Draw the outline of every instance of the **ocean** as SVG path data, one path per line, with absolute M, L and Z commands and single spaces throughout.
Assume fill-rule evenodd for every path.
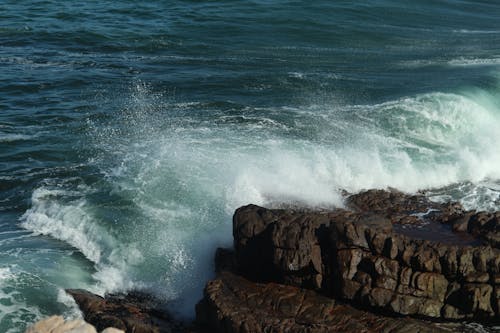
M 232 246 L 232 214 L 237 207 L 250 203 L 262 205 L 289 203 L 325 208 L 342 206 L 342 191 L 354 192 L 372 188 L 394 188 L 408 192 L 421 191 L 436 201 L 459 200 L 467 209 L 500 210 L 500 3 L 495 1 L 284 1 L 276 0 L 242 1 L 118 1 L 1 0 L 0 9 L 0 332 L 17 333 L 36 320 L 52 314 L 79 317 L 75 303 L 64 292 L 64 288 L 84 288 L 97 293 L 145 290 L 157 296 L 170 311 L 181 318 L 194 318 L 194 305 L 201 297 L 204 284 L 213 276 L 213 254 L 218 246 Z

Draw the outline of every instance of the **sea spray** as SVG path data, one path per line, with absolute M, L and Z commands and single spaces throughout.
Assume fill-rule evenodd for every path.
M 209 123 L 182 110 L 186 105 L 178 105 L 140 83 L 136 85 L 124 107 L 106 122 L 91 123 L 90 131 L 97 153 L 92 161 L 106 177 L 100 183 L 80 188 L 76 199 L 67 200 L 76 193 L 40 188 L 33 193 L 32 207 L 24 216 L 24 227 L 65 241 L 79 249 L 96 266 L 94 276 L 102 292 L 146 289 L 175 304 L 175 310 L 189 317 L 205 282 L 211 276 L 212 248 L 231 245 L 231 214 L 238 206 L 249 203 L 264 205 L 279 202 L 321 207 L 342 206 L 341 189 L 355 192 L 363 189 L 393 187 L 410 192 L 468 182 L 475 185 L 455 198 L 475 208 L 497 208 L 498 190 L 480 191 L 492 179 L 499 179 L 497 164 L 500 152 L 489 144 L 499 136 L 496 130 L 500 124 L 494 109 L 483 100 L 475 101 L 473 97 L 456 94 L 434 93 L 371 105 L 315 106 L 313 112 L 306 108 L 255 110 L 248 108 L 229 109 Z M 286 135 L 299 129 L 307 130 L 307 137 L 282 139 Z M 94 191 L 100 191 L 112 205 L 100 205 L 93 196 Z M 474 201 L 470 196 L 480 192 L 481 200 Z M 228 123 L 227 114 L 239 120 Z M 286 120 L 294 118 L 293 126 Z
M 0 331 L 19 332 L 36 317 L 73 311 L 58 294 L 65 288 L 83 288 L 98 292 L 147 289 L 167 301 L 176 300 L 171 307 L 190 317 L 205 281 L 213 275 L 213 250 L 218 246 L 231 246 L 231 217 L 235 207 L 252 202 L 263 205 L 296 204 L 326 208 L 343 205 L 341 190 L 394 187 L 411 192 L 422 190 L 436 200 L 460 200 L 467 208 L 495 210 L 500 207 L 499 163 L 498 28 L 498 4 L 430 2 L 409 5 L 387 1 L 373 4 L 320 1 L 306 6 L 291 2 L 150 2 L 141 4 L 124 1 L 72 3 L 19 1 L 5 3 L 0 28 L 0 92 L 0 250 L 2 257 L 1 269 L 8 268 L 12 274 L 1 284 L 2 302 L 13 302 L 0 319 Z

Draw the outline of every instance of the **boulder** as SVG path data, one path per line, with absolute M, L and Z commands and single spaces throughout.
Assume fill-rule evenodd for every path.
M 96 295 L 84 290 L 79 290 L 71 289 L 66 292 L 71 295 L 74 299 L 83 313 L 86 321 L 92 324 L 100 331 L 109 327 L 113 327 L 124 331 L 128 333 L 167 333 L 188 332 L 189 330 L 186 326 L 172 318 L 166 311 L 160 310 L 154 307 L 159 303 L 150 296 L 139 293 L 124 295 L 115 295 L 111 294 L 104 297 Z
M 91 325 L 80 319 L 65 321 L 62 316 L 52 316 L 41 320 L 34 324 L 25 331 L 25 333 L 97 333 L 95 328 Z

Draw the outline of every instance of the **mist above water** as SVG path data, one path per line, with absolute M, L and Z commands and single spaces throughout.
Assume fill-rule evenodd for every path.
M 244 204 L 291 203 L 323 208 L 343 206 L 340 190 L 355 192 L 365 189 L 393 187 L 408 192 L 427 189 L 436 200 L 453 199 L 462 201 L 469 209 L 499 209 L 500 152 L 492 142 L 500 142 L 500 121 L 494 97 L 480 90 L 469 94 L 434 93 L 409 97 L 374 105 L 312 105 L 306 108 L 250 108 L 235 106 L 211 115 L 209 122 L 195 113 L 212 106 L 200 103 L 186 104 L 172 102 L 167 96 L 152 92 L 147 84 L 140 82 L 132 87 L 121 108 L 105 121 L 87 123 L 96 153 L 90 161 L 103 174 L 103 180 L 91 185 L 43 186 L 34 191 L 31 208 L 23 215 L 23 227 L 60 239 L 79 249 L 97 267 L 93 276 L 97 281 L 96 292 L 128 290 L 136 288 L 149 290 L 176 304 L 176 310 L 187 316 L 191 315 L 205 282 L 212 274 L 213 251 L 218 246 L 231 246 L 231 217 L 234 210 Z M 96 193 L 105 193 L 108 202 L 103 204 Z

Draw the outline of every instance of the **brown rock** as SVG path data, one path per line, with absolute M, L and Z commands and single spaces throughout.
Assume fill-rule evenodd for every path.
M 468 225 L 468 231 L 473 234 L 482 238 L 486 241 L 492 246 L 498 248 L 500 247 L 500 216 L 499 212 L 493 213 L 479 212 L 471 216 Z
M 469 221 L 472 216 L 475 212 L 468 212 L 459 218 L 455 219 L 452 224 L 453 231 L 458 232 L 466 232 L 468 231 L 468 227 Z
M 439 259 L 439 255 L 437 251 L 426 243 L 422 243 L 422 245 L 418 247 L 417 251 L 413 255 L 412 259 L 410 260 L 412 264 L 412 268 L 419 271 L 434 272 L 441 273 L 441 265 Z
M 387 258 L 381 256 L 376 258 L 374 264 L 374 268 L 377 274 L 379 275 L 386 276 L 390 277 L 396 280 L 399 274 L 399 265 L 398 261 L 394 260 L 391 260 Z
M 495 311 L 497 315 L 498 316 L 500 312 L 500 287 L 496 286 L 494 289 L 493 300 L 493 306 Z
M 294 214 L 282 210 L 272 211 L 256 206 L 250 205 L 237 210 L 233 219 L 233 232 L 235 236 L 235 249 L 237 268 L 246 276 L 259 281 L 273 281 L 282 282 L 314 288 L 320 288 L 322 279 L 323 269 L 320 245 L 316 234 L 319 229 L 324 228 L 329 221 L 325 214 L 313 213 L 308 214 L 300 213 Z M 253 223 L 257 227 L 252 227 Z
M 357 297 L 358 293 L 364 285 L 354 280 L 350 280 L 346 279 L 347 280 L 343 280 L 343 284 L 341 289 L 343 298 L 352 299 L 358 298 Z
M 491 302 L 493 290 L 492 286 L 485 284 L 467 284 L 462 288 L 463 300 L 464 308 L 466 312 L 474 312 L 487 317 L 494 315 Z
M 427 299 L 429 300 L 425 300 L 420 308 L 418 313 L 421 315 L 434 318 L 440 318 L 441 316 L 441 312 L 444 304 L 441 302 L 437 301 L 433 299 Z
M 204 298 L 197 306 L 197 322 L 207 326 L 213 333 L 272 332 L 306 332 L 311 333 L 322 332 L 384 332 L 388 333 L 448 332 L 450 328 L 461 330 L 461 324 L 455 324 L 444 328 L 437 324 L 406 318 L 393 318 L 378 316 L 340 304 L 336 304 L 333 300 L 309 291 L 286 285 L 253 283 L 243 278 L 224 271 L 217 279 L 208 283 L 205 289 Z
M 445 276 L 449 279 L 453 280 L 457 278 L 458 268 L 458 253 L 457 255 L 458 248 L 455 246 L 449 246 L 446 250 L 444 255 L 440 257 L 441 262 L 442 266 L 442 271 Z
M 75 300 L 83 313 L 86 321 L 92 324 L 100 331 L 109 327 L 120 329 L 128 333 L 159 333 L 186 332 L 187 328 L 183 324 L 176 321 L 163 311 L 158 310 L 153 307 L 157 302 L 150 297 L 142 294 L 118 295 L 108 295 L 104 298 L 93 294 L 84 290 L 74 290 L 66 290 Z
M 349 250 L 342 250 L 338 251 L 337 258 L 339 265 L 339 272 L 343 279 L 350 280 L 353 278 L 358 271 L 358 266 L 363 259 L 365 255 L 365 251 L 358 249 L 351 249 Z
M 382 288 L 377 288 L 378 287 L 371 289 L 371 290 L 367 298 L 367 302 L 372 306 L 378 308 L 385 307 L 392 300 L 394 293 L 392 290 L 390 290 Z
M 460 320 L 465 318 L 465 316 L 461 310 L 460 309 L 449 304 L 446 304 L 443 308 L 442 314 L 443 318 L 453 320 Z
M 396 290 L 397 286 L 397 280 L 396 280 L 393 278 L 386 276 L 379 276 L 375 281 L 375 286 L 381 288 L 387 289 L 392 291 Z
M 407 295 L 396 294 L 394 298 L 389 305 L 393 312 L 405 315 L 411 315 L 418 314 L 421 307 L 425 299 L 418 297 Z
M 400 285 L 407 286 L 409 286 L 411 282 L 411 277 L 413 272 L 411 268 L 409 267 L 403 267 L 400 272 L 400 277 L 399 282 L 400 280 Z
M 465 277 L 465 282 L 472 283 L 486 283 L 488 282 L 490 278 L 488 273 L 485 273 L 478 272 L 474 273 L 471 273 Z
M 460 277 L 464 277 L 476 271 L 473 262 L 473 248 L 469 247 L 464 247 L 459 249 L 458 256 L 458 273 Z
M 428 298 L 437 300 L 443 302 L 445 297 L 449 283 L 443 275 L 435 273 L 430 273 L 426 272 L 420 273 L 416 272 L 412 277 L 412 281 L 411 286 L 421 291 L 423 296 Z
M 495 275 L 500 275 L 500 251 L 490 246 L 457 245 L 416 238 L 394 231 L 391 222 L 400 221 L 405 214 L 410 214 L 434 211 L 428 214 L 428 223 L 447 223 L 477 216 L 476 212 L 464 212 L 460 205 L 444 205 L 431 203 L 423 196 L 407 196 L 398 192 L 368 191 L 348 198 L 347 203 L 357 211 L 353 212 L 339 209 L 328 212 L 273 210 L 255 206 L 248 206 L 238 209 L 233 219 L 235 244 L 236 271 L 253 280 L 265 282 L 273 281 L 299 287 L 314 289 L 327 296 L 340 298 L 365 307 L 374 307 L 384 311 L 437 318 L 465 318 L 478 321 L 499 322 L 498 306 L 494 300 L 488 301 L 487 289 L 471 290 L 466 284 L 484 284 L 493 288 Z M 497 215 L 486 215 L 476 218 L 481 228 L 492 228 L 492 220 L 496 221 Z M 475 305 L 465 306 L 459 304 L 467 294 Z

